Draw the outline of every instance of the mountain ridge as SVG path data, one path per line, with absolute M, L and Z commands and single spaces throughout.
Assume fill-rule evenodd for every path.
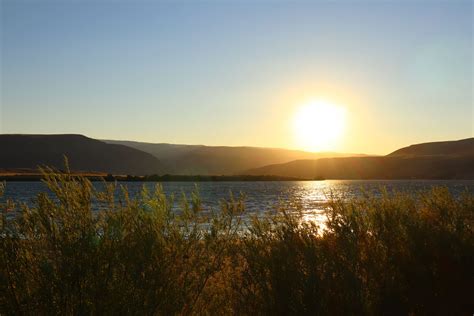
M 288 149 L 242 146 L 215 146 L 136 142 L 132 141 L 105 141 L 94 139 L 78 134 L 0 134 L 0 147 L 2 151 L 0 158 L 0 169 L 37 169 L 38 166 L 45 165 L 62 168 L 64 155 L 68 157 L 72 170 L 77 171 L 138 175 L 168 174 L 213 176 L 218 175 L 251 175 L 291 177 L 305 179 L 405 179 L 409 178 L 426 179 L 474 179 L 474 137 L 455 141 L 445 141 L 416 144 L 401 148 L 385 156 L 372 156 L 357 154 L 331 153 L 314 153 Z
M 385 156 L 373 157 L 323 158 L 319 159 L 297 160 L 281 164 L 274 164 L 247 170 L 241 173 L 251 175 L 269 175 L 295 177 L 307 179 L 319 178 L 330 179 L 449 179 L 474 179 L 474 138 L 461 139 L 463 140 L 423 143 L 404 147 Z M 458 149 L 453 152 L 453 148 Z
M 415 144 L 401 148 L 387 155 L 388 156 L 439 156 L 441 155 L 446 156 L 469 155 L 474 155 L 474 138 L 468 138 L 452 141 L 442 141 L 422 143 Z
M 126 146 L 115 144 L 110 144 L 78 134 L 0 134 L 0 147 L 2 151 L 0 158 L 0 168 L 4 169 L 13 168 L 30 168 L 35 169 L 45 165 L 58 168 L 64 167 L 64 155 L 68 158 L 71 169 L 76 170 L 112 173 L 123 174 L 132 174 L 143 175 L 151 172 L 162 173 L 163 169 L 158 159 L 150 154 Z
M 360 156 L 363 154 L 352 154 L 328 152 L 315 153 L 298 150 L 275 148 L 244 146 L 215 146 L 174 144 L 162 143 L 149 143 L 130 141 L 123 141 L 103 140 L 109 143 L 126 145 L 149 153 L 155 156 L 168 168 L 168 172 L 172 174 L 185 175 L 211 175 L 238 174 L 245 170 L 274 163 L 282 163 L 298 159 L 305 158 L 340 157 L 355 156 Z

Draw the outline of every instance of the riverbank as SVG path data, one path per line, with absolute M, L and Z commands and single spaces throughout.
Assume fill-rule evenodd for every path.
M 292 177 L 265 175 L 181 175 L 172 175 L 168 174 L 164 175 L 149 175 L 145 176 L 125 175 L 118 175 L 96 172 L 85 172 L 78 171 L 69 173 L 74 176 L 85 178 L 91 181 L 100 181 L 113 182 L 117 181 L 142 182 L 146 181 L 153 182 L 168 182 L 172 181 L 181 182 L 198 182 L 221 181 L 288 181 L 323 180 L 325 179 L 305 179 Z M 41 181 L 45 179 L 44 175 L 40 170 L 28 169 L 12 169 L 8 170 L 0 170 L 0 181 Z M 58 171 L 59 173 L 64 171 Z

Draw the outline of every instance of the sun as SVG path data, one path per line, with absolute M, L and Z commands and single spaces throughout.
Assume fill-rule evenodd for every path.
M 298 146 L 306 150 L 313 151 L 317 151 L 334 149 L 345 128 L 346 114 L 345 108 L 326 101 L 312 101 L 300 106 L 295 115 L 294 120 L 294 128 L 295 138 Z

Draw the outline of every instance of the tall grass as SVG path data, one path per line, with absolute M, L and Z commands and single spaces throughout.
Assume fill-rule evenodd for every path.
M 446 188 L 435 188 L 431 192 L 412 195 L 382 193 L 381 197 L 368 196 L 346 200 L 334 198 L 328 203 L 326 228 L 321 230 L 316 223 L 302 221 L 298 212 L 282 210 L 274 214 L 255 218 L 242 231 L 241 215 L 245 214 L 244 201 L 240 198 L 224 201 L 216 212 L 204 211 L 197 193 L 183 199 L 179 211 L 173 209 L 174 199 L 166 196 L 159 185 L 154 193 L 144 189 L 139 196 L 131 198 L 125 189 L 107 183 L 104 190 L 98 192 L 87 179 L 47 169 L 45 173 L 46 183 L 53 194 L 39 194 L 33 207 L 6 202 L 2 207 L 0 242 L 0 314 L 154 314 L 161 315 L 184 314 L 320 314 L 324 315 L 361 314 L 371 315 L 386 314 L 471 314 L 474 310 L 474 197 L 469 191 L 459 197 L 453 197 Z M 17 217 L 7 216 L 12 209 L 22 209 Z M 96 213 L 92 208 L 92 202 L 103 210 Z M 115 198 L 118 189 L 121 198 Z

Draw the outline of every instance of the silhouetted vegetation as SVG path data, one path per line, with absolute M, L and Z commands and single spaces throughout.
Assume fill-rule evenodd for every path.
M 381 197 L 368 196 L 346 200 L 334 198 L 328 203 L 326 228 L 321 229 L 316 222 L 304 221 L 299 211 L 288 211 L 284 205 L 277 211 L 242 223 L 245 207 L 243 199 L 231 197 L 213 212 L 203 209 L 197 194 L 184 198 L 179 210 L 173 210 L 173 197 L 166 197 L 158 184 L 154 193 L 144 190 L 138 198 L 131 198 L 125 189 L 109 183 L 104 191 L 98 193 L 87 179 L 48 170 L 45 175 L 47 185 L 54 195 L 39 194 L 34 207 L 6 202 L 2 205 L 0 241 L 0 314 L 216 314 L 365 314 L 369 315 L 388 314 L 471 314 L 474 309 L 473 297 L 474 289 L 474 197 L 468 192 L 459 197 L 452 196 L 446 188 L 436 188 L 429 192 L 416 195 L 383 193 Z M 91 206 L 92 201 L 99 201 L 102 210 L 96 213 Z M 115 199 L 114 190 L 121 190 L 120 200 Z M 19 210 L 21 215 L 11 216 L 13 210 Z

